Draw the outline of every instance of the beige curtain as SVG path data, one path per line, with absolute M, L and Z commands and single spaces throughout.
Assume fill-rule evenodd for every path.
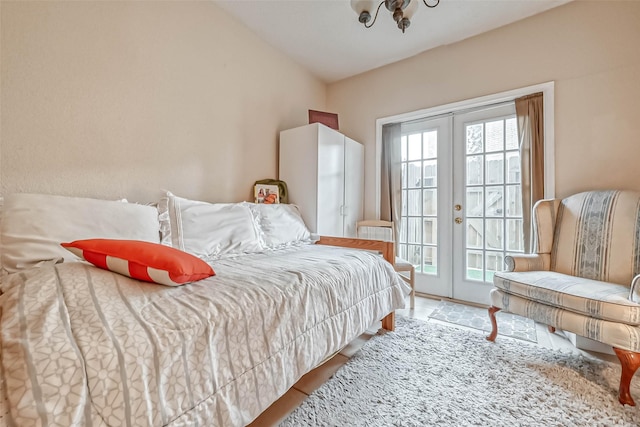
M 525 253 L 531 253 L 533 249 L 532 220 L 532 208 L 535 202 L 544 198 L 544 132 L 543 109 L 543 93 L 537 93 L 515 99 L 521 162 L 521 177 L 523 220 L 524 242 Z
M 394 241 L 399 242 L 399 235 L 401 216 L 402 199 L 401 180 L 401 146 L 400 142 L 401 134 L 401 123 L 383 125 L 382 133 L 381 174 L 381 186 L 380 219 L 394 222 Z

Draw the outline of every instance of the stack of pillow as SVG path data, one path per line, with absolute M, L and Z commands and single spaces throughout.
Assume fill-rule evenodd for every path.
M 13 194 L 4 199 L 0 236 L 2 252 L 0 256 L 3 272 L 10 273 L 54 263 L 86 260 L 100 267 L 142 280 L 173 286 L 204 278 L 215 274 L 209 264 L 216 259 L 272 250 L 311 242 L 311 236 L 296 206 L 283 204 L 272 205 L 245 203 L 211 203 L 189 200 L 168 193 L 155 207 L 118 201 L 34 194 Z

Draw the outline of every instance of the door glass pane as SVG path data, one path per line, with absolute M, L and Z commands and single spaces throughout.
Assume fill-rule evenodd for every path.
M 504 167 L 503 161 L 504 157 L 504 153 L 498 153 L 486 155 L 486 184 L 499 184 L 503 183 Z
M 524 250 L 523 240 L 522 219 L 507 219 L 506 222 L 506 235 L 507 251 L 512 252 L 523 252 Z
M 408 136 L 408 161 L 414 160 L 418 160 L 422 158 L 422 152 L 421 148 L 422 148 L 421 134 L 412 134 Z
M 437 215 L 437 189 L 427 189 L 423 191 L 423 215 L 426 216 L 433 215 L 433 216 Z
M 411 162 L 407 164 L 408 173 L 407 174 L 408 178 L 407 187 L 412 188 L 421 187 L 421 166 L 422 162 Z
M 432 159 L 437 157 L 437 130 L 426 132 L 423 133 L 424 144 L 423 148 L 424 158 L 427 159 Z
M 503 257 L 503 252 L 489 252 L 488 250 L 485 257 L 486 261 L 486 265 L 485 276 L 484 280 L 487 282 L 493 282 L 493 277 L 495 272 L 504 270 Z
M 483 280 L 483 251 L 467 250 L 466 253 L 467 255 L 466 260 L 467 260 L 466 267 L 467 265 L 465 278 L 468 280 Z
M 503 249 L 503 219 L 486 219 L 485 237 L 486 241 L 486 249 Z
M 421 243 L 421 218 L 408 218 L 408 240 L 407 238 L 408 243 Z
M 511 185 L 506 187 L 506 200 L 507 216 L 512 217 L 522 217 L 522 202 L 521 189 L 520 185 Z
M 469 187 L 466 191 L 466 197 L 467 217 L 479 217 L 483 216 L 483 208 L 484 204 L 483 201 L 483 187 Z
M 417 245 L 408 245 L 407 250 L 407 258 L 404 258 L 414 266 L 420 266 L 421 264 L 421 246 Z
M 506 153 L 507 169 L 506 180 L 507 178 L 507 183 L 520 183 L 520 157 L 519 152 L 515 151 Z
M 486 137 L 485 146 L 485 152 L 491 152 L 500 151 L 504 150 L 504 120 L 495 121 L 487 122 L 485 126 Z
M 493 186 L 491 187 L 485 187 L 486 189 L 485 215 L 489 217 L 503 216 L 504 212 L 503 205 L 503 186 Z
M 467 221 L 466 234 L 467 248 L 477 248 L 482 249 L 484 246 L 484 234 L 483 219 L 469 218 Z
M 426 274 L 436 275 L 438 271 L 437 270 L 437 248 L 432 246 L 426 246 L 423 248 L 424 258 L 422 272 Z
M 466 154 L 474 154 L 483 152 L 483 125 L 481 122 L 480 124 L 468 125 L 466 127 Z
M 421 194 L 422 190 L 417 189 L 413 190 L 407 190 L 407 211 L 408 215 L 417 216 L 421 215 L 421 205 L 420 207 L 421 199 Z
M 424 218 L 423 225 L 424 234 L 423 241 L 424 244 L 437 244 L 437 218 Z
M 483 156 L 467 156 L 467 185 L 480 185 L 484 183 L 483 176 Z
M 429 160 L 424 162 L 423 161 L 424 171 L 423 187 L 432 187 L 437 186 L 437 160 Z
M 515 117 L 506 120 L 505 127 L 505 132 L 506 148 L 507 150 L 518 149 L 519 145 L 518 139 L 517 130 L 516 118 Z

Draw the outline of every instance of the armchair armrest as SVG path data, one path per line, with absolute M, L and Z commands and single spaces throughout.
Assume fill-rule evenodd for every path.
M 530 254 L 512 255 L 506 256 L 504 260 L 508 271 L 510 272 L 531 271 L 548 271 L 550 267 L 550 254 L 544 253 L 546 254 Z
M 631 284 L 630 289 L 628 300 L 635 302 L 640 302 L 636 296 L 635 289 L 637 285 L 640 281 L 640 274 L 634 277 Z

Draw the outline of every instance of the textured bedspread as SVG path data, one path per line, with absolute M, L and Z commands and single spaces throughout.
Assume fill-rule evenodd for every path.
M 81 263 L 69 263 L 35 269 L 9 276 L 2 282 L 1 311 L 2 374 L 5 379 L 3 392 L 11 409 L 8 425 L 109 426 L 142 425 L 231 426 L 248 424 L 303 375 L 387 313 L 404 305 L 406 286 L 389 265 L 373 253 L 314 245 L 212 262 L 217 276 L 178 288 L 143 283 Z

